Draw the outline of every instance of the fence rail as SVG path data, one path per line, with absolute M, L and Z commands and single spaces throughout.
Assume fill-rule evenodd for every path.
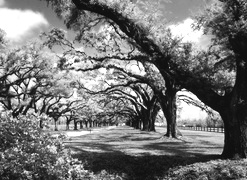
M 213 132 L 224 133 L 224 128 L 222 127 L 201 127 L 187 126 L 182 126 L 178 128 L 181 128 L 179 129 L 189 130 L 200 131 Z

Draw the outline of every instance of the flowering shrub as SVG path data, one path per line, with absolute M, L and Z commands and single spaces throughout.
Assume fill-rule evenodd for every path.
M 220 179 L 246 179 L 247 175 L 247 161 L 246 159 L 242 159 L 240 160 L 214 160 L 204 163 L 197 163 L 190 165 L 187 166 L 174 168 L 169 170 L 168 175 L 165 179 L 172 180 L 199 180 Z
M 17 180 L 28 179 L 60 180 L 67 179 L 65 180 L 87 179 L 91 179 L 92 174 L 85 170 L 81 162 L 72 158 L 69 151 L 66 151 L 62 142 L 64 137 L 62 135 L 58 137 L 52 137 L 47 133 L 43 133 L 38 127 L 38 123 L 32 115 L 22 116 L 17 119 L 12 118 L 8 115 L 1 115 L 0 122 L 0 176 L 2 180 L 13 179 Z

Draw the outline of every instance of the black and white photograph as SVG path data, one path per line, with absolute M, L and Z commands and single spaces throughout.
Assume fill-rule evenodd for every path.
M 247 0 L 0 0 L 0 180 L 247 180 Z

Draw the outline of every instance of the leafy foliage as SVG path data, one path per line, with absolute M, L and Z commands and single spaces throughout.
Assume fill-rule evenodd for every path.
M 14 179 L 18 180 L 25 179 L 45 179 L 49 180 L 72 179 L 76 179 L 89 178 L 90 174 L 89 172 L 83 169 L 83 166 L 80 161 L 72 158 L 69 151 L 66 151 L 62 142 L 64 136 L 52 137 L 48 134 L 41 131 L 37 126 L 37 120 L 31 115 L 25 116 L 21 116 L 17 119 L 10 118 L 9 114 L 2 114 L 0 122 L 1 126 L 0 127 L 0 173 L 1 179 Z
M 1 28 L 0 31 L 0 48 L 2 44 L 3 46 L 6 42 L 5 37 L 5 33 Z
M 199 27 L 203 26 L 204 28 L 205 33 L 216 35 L 214 39 L 216 43 L 220 44 L 223 42 L 228 42 L 230 38 L 234 38 L 237 34 L 246 33 L 247 10 L 247 4 L 245 0 L 236 0 L 232 1 L 228 0 L 223 0 L 220 2 L 218 1 L 212 4 L 208 7 L 206 9 L 204 14 L 202 15 L 197 16 L 198 23 L 198 27 Z
M 168 175 L 165 179 L 174 180 L 181 180 L 181 179 L 186 180 L 190 180 L 217 179 L 239 179 L 246 178 L 247 174 L 247 161 L 245 160 L 213 160 L 215 161 L 211 161 L 204 163 L 197 163 L 190 165 L 181 167 L 177 167 L 169 170 Z
M 57 14 L 64 17 L 66 25 L 71 20 L 77 23 L 69 23 L 74 30 L 80 31 L 79 27 L 84 30 L 85 27 L 90 27 L 81 33 L 87 35 L 88 30 L 93 30 L 97 26 L 93 23 L 80 24 L 83 17 L 87 17 L 93 21 L 99 19 L 102 24 L 106 22 L 117 32 L 120 38 L 125 37 L 128 43 L 135 47 L 136 51 L 146 57 L 142 60 L 153 63 L 157 68 L 166 82 L 166 87 L 167 98 L 173 97 L 169 99 L 171 106 L 170 116 L 173 122 L 175 116 L 172 110 L 176 107 L 174 102 L 174 95 L 178 89 L 184 88 L 190 91 L 194 94 L 205 104 L 218 112 L 222 116 L 225 127 L 230 131 L 225 131 L 226 139 L 223 154 L 226 157 L 247 157 L 246 148 L 247 150 L 245 128 L 247 114 L 245 110 L 247 107 L 247 96 L 246 92 L 247 86 L 246 73 L 247 75 L 246 56 L 247 39 L 246 30 L 246 10 L 247 4 L 245 0 L 222 0 L 213 7 L 208 8 L 204 14 L 198 18 L 199 26 L 205 27 L 205 32 L 212 36 L 213 42 L 211 47 L 205 52 L 199 52 L 195 57 L 190 45 L 184 45 L 179 38 L 172 38 L 169 28 L 158 24 L 154 15 L 147 13 L 147 19 L 141 11 L 149 8 L 145 0 L 144 7 L 139 8 L 125 0 L 111 1 L 113 0 L 86 0 L 88 1 L 76 0 L 69 1 L 61 0 L 45 0 L 52 5 Z M 89 36 L 90 42 L 98 42 L 97 36 Z M 89 59 L 97 59 L 102 61 L 113 57 L 97 58 Z M 136 14 L 130 12 L 135 8 L 139 9 Z M 107 36 L 100 36 L 100 39 L 107 39 Z M 106 44 L 98 43 L 99 47 Z M 188 63 L 182 63 L 188 59 Z M 109 29 L 108 34 L 112 37 Z M 90 39 L 95 37 L 95 41 Z M 100 23 L 95 24 L 100 25 Z

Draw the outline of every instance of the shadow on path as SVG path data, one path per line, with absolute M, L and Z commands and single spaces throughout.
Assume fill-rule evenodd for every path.
M 97 133 L 84 135 L 84 136 L 73 137 L 70 141 L 66 142 L 66 147 L 71 149 L 74 157 L 79 159 L 85 162 L 85 168 L 97 173 L 98 173 L 104 170 L 111 174 L 117 174 L 125 179 L 132 180 L 145 180 L 162 179 L 162 178 L 170 168 L 182 165 L 191 164 L 197 162 L 203 162 L 219 158 L 219 155 L 222 149 L 222 144 L 211 144 L 210 141 L 205 141 L 205 136 L 203 141 L 198 140 L 194 141 L 193 139 L 179 140 L 167 138 L 162 138 L 162 133 L 151 133 L 139 131 L 128 127 L 119 127 L 109 130 L 102 130 Z

